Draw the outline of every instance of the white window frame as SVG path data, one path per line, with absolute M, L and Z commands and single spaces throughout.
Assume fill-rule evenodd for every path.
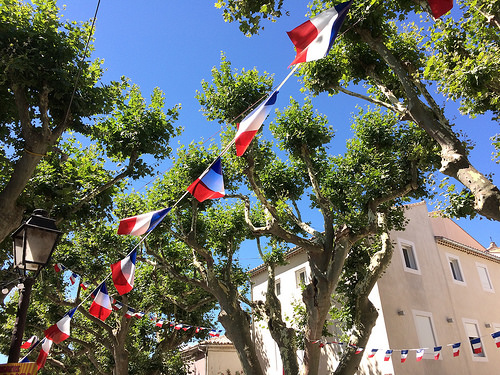
M 275 292 L 276 296 L 280 296 L 281 294 L 281 281 L 278 277 L 278 279 L 275 279 Z
M 295 271 L 296 288 L 301 288 L 301 285 L 305 285 L 307 282 L 307 275 L 306 270 L 305 268 L 301 268 Z M 304 276 L 304 280 L 302 281 L 300 277 L 300 276 L 303 272 Z
M 482 337 L 479 324 L 477 320 L 473 319 L 466 318 L 462 318 L 465 333 L 464 336 L 465 337 L 469 340 L 469 335 L 468 337 L 467 331 L 466 324 L 471 324 L 475 325 L 478 337 L 482 338 L 481 339 L 482 348 L 482 352 L 485 356 L 477 356 L 473 353 L 472 346 L 470 342 L 466 342 L 466 346 L 468 346 L 473 361 L 483 362 L 487 362 L 488 361 L 487 354 L 485 348 L 485 337 Z
M 439 341 L 437 336 L 436 327 L 433 320 L 433 315 L 431 312 L 416 310 L 412 310 L 412 313 L 414 321 L 414 325 L 417 332 L 417 337 L 421 348 L 427 348 L 424 352 L 423 359 L 434 360 L 434 347 L 438 346 Z M 429 318 L 430 326 L 431 331 L 433 336 L 434 342 L 432 347 L 429 347 L 427 343 L 422 342 L 421 337 L 419 333 L 420 332 L 416 322 L 417 322 L 417 316 L 423 316 Z
M 490 276 L 488 268 L 486 264 L 478 262 L 476 262 L 476 268 L 478 272 L 479 279 L 483 289 L 484 290 L 491 293 L 495 293 L 494 286 L 493 288 L 492 280 Z M 483 268 L 485 271 L 485 276 L 487 277 L 490 287 L 491 288 L 485 288 L 485 287 L 481 278 L 480 268 Z
M 421 272 L 415 245 L 412 241 L 410 241 L 403 239 L 398 238 L 398 244 L 400 251 L 403 267 L 406 272 L 412 273 L 416 274 L 421 275 Z M 407 247 L 411 248 L 412 253 L 415 263 L 415 265 L 416 269 L 409 267 L 407 267 L 403 248 Z
M 467 285 L 460 259 L 457 255 L 449 253 L 446 253 L 447 263 L 447 264 L 449 271 L 450 276 L 452 280 L 455 284 L 465 286 Z M 459 280 L 455 279 L 451 265 L 451 264 L 454 260 L 455 261 L 459 268 L 460 274 L 463 280 Z

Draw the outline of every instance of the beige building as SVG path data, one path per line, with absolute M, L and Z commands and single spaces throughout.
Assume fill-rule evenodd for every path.
M 240 362 L 235 349 L 231 341 L 225 336 L 213 337 L 209 339 L 188 347 L 182 350 L 182 357 L 188 364 L 188 373 L 191 375 L 244 375 Z
M 410 220 L 404 232 L 391 232 L 394 251 L 392 262 L 371 293 L 370 298 L 379 311 L 379 316 L 367 346 L 363 352 L 359 374 L 406 374 L 450 374 L 457 375 L 482 374 L 487 375 L 500 373 L 500 350 L 496 346 L 491 334 L 500 330 L 500 272 L 500 259 L 497 246 L 492 244 L 487 250 L 451 220 L 430 215 L 424 202 L 423 202 L 408 206 L 406 217 Z M 289 252 L 289 264 L 278 268 L 276 274 L 276 290 L 282 303 L 284 315 L 291 317 L 293 313 L 293 304 L 300 301 L 300 284 L 310 276 L 305 253 L 298 249 Z M 282 374 L 282 367 L 278 349 L 263 323 L 256 322 L 254 328 L 255 339 L 261 347 L 262 359 L 269 375 Z M 343 349 L 338 345 L 326 345 L 323 349 L 322 374 L 331 373 L 337 366 L 336 353 Z M 259 267 L 253 270 L 252 299 L 257 300 L 263 298 L 267 286 L 266 273 Z M 482 353 L 473 354 L 470 338 L 481 338 Z M 454 357 L 452 346 L 456 343 L 461 343 L 459 356 Z M 417 349 L 425 348 L 423 360 L 416 362 Z M 442 346 L 439 360 L 434 359 L 435 346 Z M 401 364 L 401 350 L 409 350 L 407 360 Z M 385 351 L 393 349 L 391 360 L 384 361 Z M 372 349 L 379 349 L 374 358 L 367 358 Z M 299 352 L 299 363 L 303 355 Z

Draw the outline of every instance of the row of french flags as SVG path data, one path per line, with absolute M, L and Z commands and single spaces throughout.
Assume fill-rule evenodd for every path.
M 401 353 L 401 363 L 405 362 L 408 356 L 409 351 L 416 351 L 416 361 L 422 361 L 426 348 L 420 348 L 418 349 L 389 349 L 385 351 L 384 361 L 389 361 L 391 358 L 394 351 L 397 351 Z M 477 337 L 478 338 L 471 338 L 470 343 L 474 354 L 479 354 L 483 352 L 481 338 Z M 460 351 L 461 341 L 453 344 L 448 344 L 452 349 L 453 357 L 459 357 Z M 328 344 L 333 344 L 344 345 L 344 343 L 335 341 L 325 342 L 321 340 L 316 340 L 311 343 L 317 344 L 322 348 Z M 494 340 L 497 348 L 500 348 L 500 330 L 491 334 L 491 336 Z M 443 346 L 435 346 L 433 350 L 435 360 L 439 360 Z M 355 354 L 360 354 L 365 349 L 348 343 L 349 347 L 355 350 Z M 368 358 L 373 358 L 380 350 L 375 348 L 368 353 Z
M 318 60 L 326 56 L 331 48 L 352 3 L 352 0 L 337 5 L 330 9 L 326 10 L 315 17 L 305 22 L 288 33 L 289 37 L 296 49 L 296 56 L 290 65 Z M 237 156 L 243 155 L 270 112 L 277 99 L 278 89 L 273 92 L 257 107 L 238 124 L 238 129 L 232 142 L 235 146 Z M 219 156 L 202 175 L 193 182 L 186 190 L 199 201 L 219 198 L 225 196 L 221 156 Z M 123 219 L 119 221 L 118 234 L 140 236 L 151 232 L 163 219 L 173 207 L 163 209 Z M 37 361 L 39 370 L 44 366 L 52 344 L 62 342 L 70 336 L 70 323 L 77 306 L 63 316 L 61 320 L 47 329 L 41 346 L 41 350 Z M 116 289 L 120 295 L 128 293 L 133 289 L 137 253 L 134 249 L 130 254 L 118 262 L 111 265 L 111 276 Z M 95 317 L 104 321 L 110 314 L 113 309 L 117 310 L 124 306 L 119 302 L 112 302 L 106 287 L 105 280 L 92 293 L 93 299 L 89 312 Z M 434 17 L 438 18 L 452 7 L 452 0 L 429 0 Z M 124 316 L 141 318 L 144 314 L 129 308 Z M 70 279 L 71 285 L 75 284 L 79 275 L 71 271 Z M 66 267 L 60 263 L 56 263 L 54 267 L 57 272 L 65 271 Z M 23 344 L 23 348 L 33 347 L 34 336 Z M 188 329 L 193 327 L 176 323 L 175 329 Z M 221 331 L 210 330 L 210 336 L 219 336 Z M 81 282 L 81 286 L 85 290 L 91 285 L 87 282 Z M 155 324 L 160 327 L 164 325 L 161 320 Z M 386 357 L 392 355 L 392 350 L 385 353 Z M 363 349 L 358 347 L 355 353 L 360 353 Z M 197 327 L 197 330 L 206 329 L 203 327 Z

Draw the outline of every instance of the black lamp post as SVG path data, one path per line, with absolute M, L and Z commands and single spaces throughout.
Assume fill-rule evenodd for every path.
M 14 268 L 16 268 L 20 274 L 20 281 L 24 286 L 20 293 L 17 315 L 12 334 L 11 343 L 8 359 L 8 363 L 17 363 L 19 360 L 22 341 L 31 291 L 35 280 L 42 268 L 47 265 L 50 260 L 53 251 L 59 238 L 62 233 L 57 228 L 55 224 L 55 220 L 47 217 L 47 212 L 40 209 L 36 209 L 28 220 L 23 224 L 11 235 L 13 242 Z

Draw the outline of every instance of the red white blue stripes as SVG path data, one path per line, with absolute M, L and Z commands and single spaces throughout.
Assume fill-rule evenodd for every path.
M 269 114 L 277 98 L 278 91 L 275 91 L 246 117 L 241 121 L 238 127 L 238 130 L 235 136 L 235 144 L 237 157 L 243 155 L 256 134 Z
M 97 289 L 97 292 L 89 310 L 89 313 L 95 317 L 103 321 L 109 316 L 112 310 L 110 297 L 109 297 L 105 283 L 104 281 Z
M 77 308 L 73 308 L 60 320 L 55 324 L 48 328 L 44 333 L 46 338 L 57 344 L 67 339 L 70 335 L 70 323 L 76 309 Z
M 216 160 L 207 171 L 206 171 L 189 186 L 186 190 L 190 193 L 200 202 L 202 202 L 207 199 L 213 199 L 223 197 L 225 194 L 222 170 L 221 158 L 219 156 Z
M 129 292 L 133 289 L 135 273 L 135 269 L 137 250 L 133 250 L 128 256 L 118 262 L 111 265 L 112 275 L 112 279 L 116 289 L 120 295 L 125 294 Z
M 163 219 L 171 209 L 170 207 L 164 209 L 122 219 L 119 224 L 117 234 L 122 235 L 134 235 L 138 236 L 149 232 L 155 228 Z
M 296 48 L 296 57 L 290 65 L 318 60 L 326 56 L 332 45 L 352 3 L 352 1 L 339 4 L 332 8 L 328 9 L 311 19 L 305 22 L 291 31 L 287 33 L 290 39 Z

